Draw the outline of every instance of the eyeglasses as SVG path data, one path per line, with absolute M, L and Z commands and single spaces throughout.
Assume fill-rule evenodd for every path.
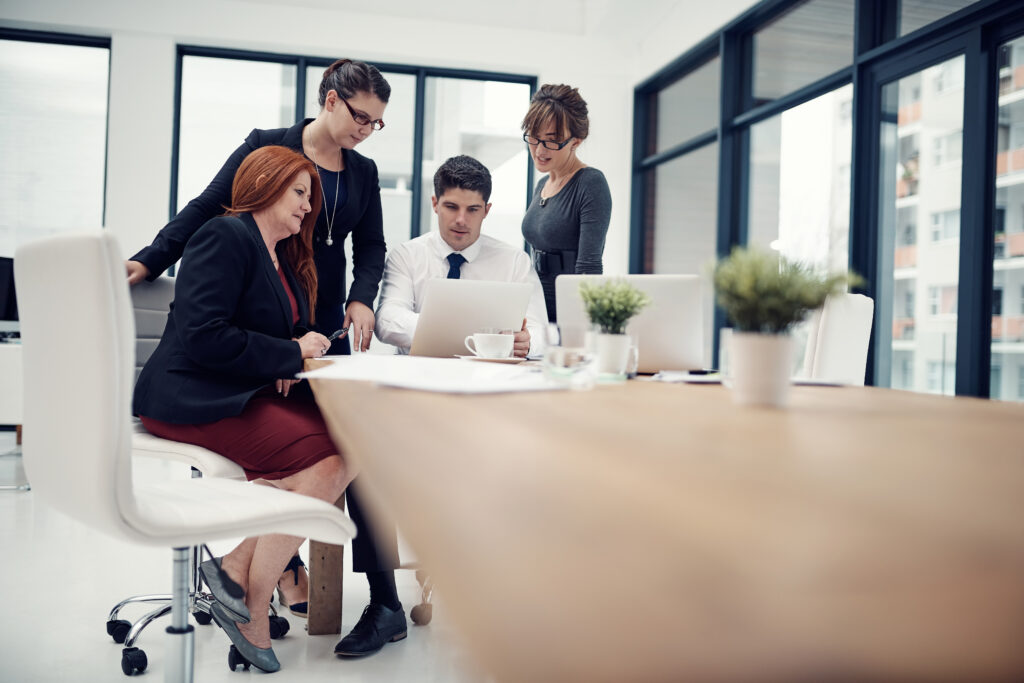
M 361 126 L 372 125 L 373 130 L 380 130 L 384 128 L 386 123 L 381 119 L 373 120 L 366 114 L 353 109 L 349 103 L 344 98 L 339 98 L 345 105 L 356 123 Z
M 538 139 L 524 132 L 522 138 L 528 145 L 535 146 L 541 143 L 546 149 L 555 151 L 563 149 L 573 138 L 571 137 L 560 143 L 555 141 Z

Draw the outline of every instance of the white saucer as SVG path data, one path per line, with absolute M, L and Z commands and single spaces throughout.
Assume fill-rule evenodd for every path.
M 457 355 L 456 357 L 461 359 L 495 363 L 512 364 L 516 364 L 524 362 L 527 359 L 518 357 L 502 358 L 487 358 L 469 355 Z

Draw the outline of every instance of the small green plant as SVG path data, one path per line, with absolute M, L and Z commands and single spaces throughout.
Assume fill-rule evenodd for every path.
M 628 321 L 651 302 L 649 296 L 621 279 L 606 281 L 600 284 L 581 283 L 580 291 L 586 311 L 592 323 L 599 326 L 602 333 L 613 334 L 623 334 Z
M 725 311 L 737 331 L 776 334 L 787 332 L 792 325 L 802 320 L 808 312 L 821 307 L 828 296 L 843 292 L 846 287 L 858 284 L 861 279 L 854 274 L 820 274 L 801 264 L 790 261 L 776 253 L 752 247 L 746 248 L 736 247 L 729 257 L 718 262 L 714 269 L 713 276 L 717 302 Z

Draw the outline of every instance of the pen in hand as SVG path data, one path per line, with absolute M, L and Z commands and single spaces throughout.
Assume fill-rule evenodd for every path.
M 327 339 L 330 343 L 339 338 L 344 338 L 347 334 L 350 328 L 341 328 L 332 333 Z

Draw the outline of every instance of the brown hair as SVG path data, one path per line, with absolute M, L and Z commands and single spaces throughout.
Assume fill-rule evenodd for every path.
M 366 63 L 347 59 L 339 59 L 333 63 L 325 70 L 319 87 L 318 100 L 321 107 L 325 106 L 327 93 L 334 89 L 338 96 L 344 99 L 348 99 L 355 96 L 359 92 L 365 92 L 374 95 L 386 104 L 389 100 L 391 89 L 390 85 L 377 68 Z
M 532 97 L 530 107 L 521 124 L 523 132 L 536 137 L 540 130 L 553 122 L 559 132 L 567 131 L 569 136 L 583 140 L 589 135 L 589 124 L 587 104 L 580 95 L 578 89 L 564 84 L 544 84 Z
M 278 201 L 289 188 L 300 172 L 304 170 L 309 173 L 311 182 L 309 199 L 311 211 L 303 218 L 299 234 L 281 240 L 283 257 L 292 269 L 296 276 L 309 304 L 309 322 L 314 323 L 317 289 L 317 273 L 313 257 L 313 233 L 322 203 L 320 186 L 316 179 L 317 172 L 313 163 L 300 153 L 282 146 L 265 146 L 250 153 L 239 166 L 233 181 L 231 206 L 227 210 L 226 215 L 250 213 L 268 208 Z

